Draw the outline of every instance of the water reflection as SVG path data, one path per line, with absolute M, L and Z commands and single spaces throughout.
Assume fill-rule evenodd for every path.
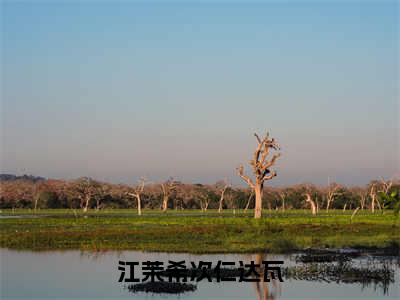
M 167 266 L 168 260 L 185 260 L 188 267 L 190 261 L 199 262 L 200 260 L 213 262 L 214 267 L 218 260 L 236 262 L 237 266 L 239 259 L 248 264 L 251 260 L 260 265 L 259 271 L 262 279 L 264 271 L 262 261 L 269 260 L 283 260 L 285 268 L 301 267 L 306 265 L 296 261 L 296 255 L 272 255 L 263 253 L 251 255 L 202 255 L 159 253 L 146 253 L 134 251 L 90 252 L 70 251 L 36 252 L 1 250 L 2 267 L 1 288 L 1 299 L 29 298 L 76 299 L 104 298 L 131 299 L 149 299 L 149 295 L 142 292 L 132 295 L 123 285 L 118 283 L 119 273 L 117 269 L 119 260 L 132 261 L 163 261 Z M 206 281 L 197 283 L 197 291 L 177 295 L 163 295 L 153 294 L 150 299 L 228 299 L 277 299 L 281 300 L 303 298 L 313 299 L 342 298 L 346 299 L 362 297 L 372 299 L 381 298 L 384 294 L 386 299 L 397 299 L 400 294 L 398 285 L 399 281 L 399 258 L 391 259 L 384 257 L 360 257 L 353 259 L 353 266 L 367 268 L 380 268 L 385 264 L 393 273 L 393 280 L 384 287 L 360 281 L 353 281 L 346 283 L 342 281 L 325 282 L 311 278 L 291 276 L 288 272 L 283 272 L 284 280 L 283 284 L 276 280 L 269 282 L 215 282 L 210 283 Z
M 292 279 L 317 283 L 319 282 L 347 284 L 361 284 L 361 290 L 372 285 L 374 290 L 380 289 L 384 295 L 388 295 L 389 285 L 394 283 L 394 274 L 395 270 L 392 264 L 393 260 L 389 258 L 377 257 L 358 257 L 358 261 L 354 262 L 351 256 L 344 254 L 334 254 L 333 257 L 329 257 L 325 254 L 323 258 L 316 256 L 311 256 L 315 261 L 308 256 L 303 254 L 299 260 L 299 256 L 292 257 L 288 257 L 290 262 L 294 263 L 294 265 L 289 265 L 278 271 L 278 273 L 282 273 L 286 281 Z M 265 253 L 259 253 L 247 258 L 248 262 L 253 261 L 256 267 L 254 270 L 246 269 L 241 272 L 240 267 L 213 269 L 207 271 L 208 276 L 214 279 L 220 277 L 237 277 L 237 281 L 241 282 L 243 273 L 250 274 L 249 278 L 257 299 L 279 299 L 282 293 L 282 283 L 278 280 L 272 280 L 268 283 L 262 278 L 274 278 L 278 279 L 281 275 L 277 274 L 277 268 L 265 267 L 267 262 L 270 261 Z M 135 292 L 140 291 L 148 291 L 156 293 L 173 293 L 175 288 L 177 294 L 186 288 L 185 284 L 168 284 L 167 282 L 160 285 L 157 283 L 148 282 L 144 285 L 142 284 L 137 285 L 137 290 L 133 284 L 130 289 Z M 192 268 L 187 270 L 186 276 L 194 278 L 199 276 L 202 271 L 196 268 Z M 161 276 L 168 276 L 168 270 Z M 269 275 L 265 277 L 267 271 Z
M 258 300 L 275 300 L 279 298 L 281 294 L 281 282 L 278 280 L 272 280 L 269 282 L 262 282 L 264 281 L 256 282 L 252 282 L 257 297 L 255 298 Z M 265 253 L 260 253 L 255 255 L 255 263 L 258 265 L 263 266 L 263 261 L 267 260 L 266 255 Z M 265 269 L 262 267 L 260 267 L 259 274 L 260 274 L 260 278 L 264 278 Z M 272 285 L 272 289 L 270 289 L 270 284 Z

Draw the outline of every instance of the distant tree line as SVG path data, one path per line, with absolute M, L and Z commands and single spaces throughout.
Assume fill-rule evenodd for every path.
M 25 180 L 29 180 L 35 182 L 45 180 L 45 178 L 43 177 L 35 176 L 31 175 L 27 175 L 25 174 L 21 176 L 19 176 L 12 174 L 0 174 L 0 181 L 19 180 L 17 179 Z
M 58 180 L 29 176 L 0 175 L 0 209 L 29 208 L 33 209 L 48 208 L 62 208 L 79 209 L 86 211 L 90 209 L 119 208 L 132 208 L 141 213 L 141 209 L 153 209 L 165 211 L 169 209 L 183 210 L 188 209 L 200 209 L 204 211 L 208 209 L 216 209 L 220 212 L 225 209 L 237 210 L 242 209 L 254 209 L 255 201 L 253 189 L 241 187 L 234 187 L 225 181 L 220 181 L 214 184 L 187 184 L 177 181 L 172 178 L 160 183 L 148 183 L 143 179 L 135 186 L 102 182 L 86 177 L 70 180 Z M 309 198 L 313 202 L 316 211 L 335 209 L 361 209 L 378 210 L 383 208 L 378 196 L 381 193 L 389 193 L 400 190 L 400 180 L 381 180 L 371 181 L 368 185 L 360 187 L 348 187 L 334 183 L 324 186 L 318 186 L 311 184 L 301 184 L 284 187 L 264 187 L 263 207 L 272 210 L 302 209 L 310 207 Z

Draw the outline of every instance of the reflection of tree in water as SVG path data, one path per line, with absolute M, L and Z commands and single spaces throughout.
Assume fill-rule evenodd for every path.
M 399 260 L 386 257 L 370 257 L 366 260 L 353 262 L 352 258 L 336 260 L 337 256 L 332 262 L 312 262 L 297 264 L 295 266 L 281 267 L 282 275 L 285 281 L 289 279 L 305 281 L 320 282 L 333 282 L 343 284 L 360 284 L 362 289 L 372 286 L 374 290 L 381 290 L 384 296 L 388 294 L 389 286 L 395 282 L 394 275 L 394 267 L 398 264 Z M 273 280 L 264 283 L 262 279 L 260 282 L 252 282 L 256 295 L 256 299 L 261 300 L 272 300 L 279 299 L 282 293 L 282 286 L 280 280 Z M 266 254 L 256 254 L 254 260 L 256 265 L 260 265 L 258 272 L 263 279 L 265 270 L 262 261 L 266 260 Z
M 281 294 L 281 286 L 279 281 L 278 280 L 274 280 L 269 283 L 267 282 L 254 282 L 252 283 L 258 300 L 274 300 L 279 299 L 279 298 Z M 269 291 L 269 284 L 271 283 L 273 287 L 273 291 Z
M 334 282 L 340 284 L 361 284 L 362 291 L 366 287 L 373 286 L 374 290 L 381 289 L 384 295 L 388 294 L 389 285 L 395 283 L 394 272 L 395 263 L 389 258 L 381 259 L 383 258 L 370 257 L 366 259 L 355 261 L 350 257 L 343 257 L 333 255 L 330 261 L 326 255 L 309 255 L 305 255 L 295 260 L 303 262 L 295 266 L 282 268 L 282 272 L 285 279 L 291 279 L 305 281 L 324 282 L 329 283 Z
M 258 300 L 274 300 L 278 299 L 281 295 L 281 284 L 279 280 L 272 280 L 269 282 L 265 282 L 262 280 L 259 282 L 252 282 L 256 295 Z M 262 263 L 263 260 L 267 260 L 265 258 L 266 254 L 264 253 L 260 253 L 262 254 L 256 254 L 255 257 L 255 261 L 256 265 L 260 264 L 260 266 L 259 270 L 257 270 L 260 275 L 260 278 L 263 278 L 265 270 Z M 270 291 L 270 287 L 269 283 L 274 288 Z
M 317 282 L 332 282 L 342 284 L 357 284 L 361 285 L 361 289 L 371 287 L 375 290 L 381 290 L 384 295 L 388 294 L 389 286 L 395 282 L 395 268 L 399 266 L 400 257 L 380 256 L 369 256 L 369 258 L 359 256 L 355 259 L 352 257 L 343 256 L 342 254 L 322 252 L 323 253 L 304 253 L 290 259 L 295 265 L 281 266 L 282 276 L 285 281 L 290 280 Z M 248 257 L 249 260 L 260 266 L 256 271 L 259 275 L 260 281 L 247 283 L 254 292 L 257 300 L 275 300 L 280 298 L 282 294 L 282 283 L 277 279 L 272 279 L 271 275 L 267 276 L 272 280 L 269 282 L 263 282 L 265 271 L 263 261 L 276 260 L 265 253 L 259 253 Z M 124 251 L 81 251 L 80 256 L 84 258 L 88 258 L 94 261 L 100 261 L 106 259 L 111 255 L 121 256 Z M 241 272 L 238 268 L 228 268 L 220 270 L 223 276 L 228 277 L 239 277 Z M 217 273 L 214 269 L 210 269 L 210 277 L 215 278 Z M 192 272 L 200 272 L 196 269 L 188 269 L 188 275 Z M 256 278 L 255 274 L 252 274 L 246 278 Z M 161 293 L 163 293 L 163 288 L 156 288 Z M 282 260 L 281 255 L 278 259 Z

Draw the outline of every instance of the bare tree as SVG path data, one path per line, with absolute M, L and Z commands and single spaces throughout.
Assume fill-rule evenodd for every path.
M 207 197 L 209 196 L 203 193 L 200 193 L 198 197 L 200 201 L 200 206 L 202 211 L 205 212 L 207 211 L 210 201 L 210 197 Z
M 317 207 L 315 203 L 312 199 L 310 193 L 306 193 L 305 196 L 306 194 L 306 202 L 311 204 L 310 205 L 310 206 L 312 214 L 315 215 L 317 214 Z
M 210 203 L 211 199 L 209 192 L 206 186 L 202 185 L 198 184 L 200 185 L 195 185 L 194 190 L 193 187 L 190 191 L 194 198 L 199 200 L 200 204 L 200 207 L 203 212 L 206 212 Z
M 39 197 L 40 199 L 40 184 L 36 183 L 34 185 L 34 210 L 36 213 Z
M 285 190 L 283 189 L 282 189 L 278 191 L 279 197 L 281 198 L 282 204 L 282 210 L 284 213 L 285 209 L 285 200 L 287 196 L 287 194 Z
M 264 182 L 271 179 L 277 175 L 276 171 L 271 171 L 270 168 L 275 164 L 276 160 L 280 157 L 281 153 L 274 153 L 269 160 L 268 157 L 270 149 L 279 150 L 280 148 L 274 138 L 270 138 L 268 131 L 266 135 L 262 140 L 255 132 L 255 136 L 258 142 L 258 145 L 254 153 L 253 158 L 250 162 L 250 164 L 252 167 L 255 178 L 255 183 L 249 177 L 244 174 L 244 169 L 243 165 L 239 166 L 237 170 L 238 175 L 254 190 L 255 198 L 255 218 L 261 218 L 262 210 L 262 202 L 263 190 Z
M 221 212 L 223 208 L 223 203 L 226 190 L 230 187 L 230 185 L 226 178 L 223 182 L 218 182 L 217 185 L 217 189 L 219 190 L 220 196 L 219 204 L 218 213 L 222 213 Z
M 376 184 L 372 183 L 370 189 L 369 193 L 371 200 L 371 212 L 374 213 L 375 211 L 375 204 L 377 201 L 377 193 Z
M 381 184 L 382 182 L 381 191 L 384 192 L 386 194 L 388 194 L 391 188 L 393 183 L 393 179 L 391 179 L 387 181 L 384 180 L 384 178 L 381 178 Z
M 80 199 L 80 207 L 82 208 L 83 212 L 87 212 L 89 208 L 91 200 L 98 197 L 101 197 L 102 192 L 100 183 L 88 177 L 82 177 L 76 180 L 75 180 L 69 184 L 71 188 L 68 188 L 68 193 L 71 197 Z
M 382 210 L 382 205 L 379 200 L 380 197 L 377 197 L 377 192 L 384 193 L 382 194 L 389 195 L 391 189 L 394 181 L 396 186 L 397 182 L 396 178 L 392 178 L 387 181 L 382 177 L 381 178 L 381 185 L 377 184 L 375 185 L 377 186 L 379 185 L 379 190 L 376 186 L 375 191 L 375 195 L 376 201 L 380 210 Z
M 133 197 L 137 199 L 137 203 L 138 213 L 139 216 L 142 215 L 141 206 L 141 196 L 144 190 L 146 180 L 143 176 L 139 181 L 139 183 L 133 190 L 133 192 L 129 192 L 128 195 Z
M 341 186 L 335 183 L 331 184 L 330 183 L 328 178 L 328 186 L 326 192 L 326 196 L 327 202 L 326 211 L 328 212 L 330 207 L 334 200 L 336 196 L 340 195 L 341 194 L 339 191 L 341 187 Z
M 359 197 L 360 205 L 359 204 L 359 209 L 364 210 L 365 204 L 366 206 L 366 202 L 368 195 L 368 189 L 361 187 L 354 187 L 351 191 Z
M 173 177 L 170 177 L 166 182 L 162 183 L 161 184 L 162 191 L 163 195 L 162 210 L 164 213 L 168 208 L 168 202 L 171 194 L 173 190 L 175 190 L 177 186 L 177 183 L 175 182 Z
M 234 189 L 230 189 L 228 193 L 226 195 L 226 202 L 228 203 L 228 207 L 230 207 L 231 208 L 234 215 L 236 214 L 237 202 L 237 197 L 234 195 L 235 191 Z
M 98 192 L 94 195 L 94 199 L 96 200 L 96 208 L 95 206 L 96 211 L 97 211 L 103 207 L 102 199 L 103 200 L 105 196 L 105 195 L 109 195 L 111 190 L 111 188 L 108 184 L 102 183 L 99 184 Z
M 386 194 L 389 192 L 391 188 L 393 183 L 393 179 L 386 181 L 385 182 L 384 178 L 381 178 L 380 182 L 375 180 L 370 183 L 369 195 L 371 199 L 371 211 L 373 212 L 375 211 L 375 207 L 376 203 L 378 207 L 382 211 L 382 207 L 380 202 L 378 196 L 377 197 L 378 192 L 382 192 Z

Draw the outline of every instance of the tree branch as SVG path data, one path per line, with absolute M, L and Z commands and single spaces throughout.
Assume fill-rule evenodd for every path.
M 268 161 L 263 165 L 262 170 L 264 172 L 270 167 L 275 164 L 276 160 L 281 156 L 281 153 L 276 153 L 278 154 L 274 154 L 270 161 Z
M 277 176 L 277 175 L 276 171 L 273 171 L 270 175 L 266 176 L 264 176 L 262 180 L 264 181 L 269 180 L 276 176 Z
M 127 195 L 137 198 L 141 197 L 138 195 L 140 194 L 133 193 L 127 193 Z
M 238 174 L 250 187 L 255 188 L 255 186 L 251 179 L 247 176 L 244 173 L 244 171 L 243 166 L 241 166 L 237 168 L 237 172 Z

